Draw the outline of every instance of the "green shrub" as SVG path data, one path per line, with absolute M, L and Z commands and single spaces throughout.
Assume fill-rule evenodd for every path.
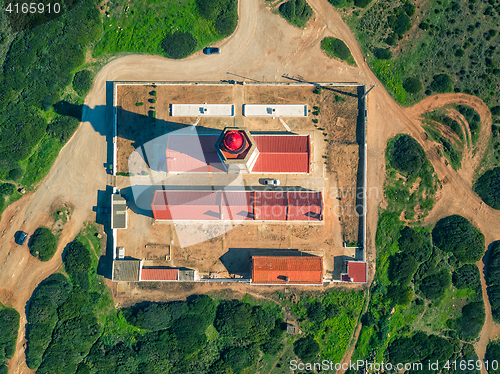
M 500 356 L 500 341 L 496 340 L 497 341 L 490 341 L 488 344 L 485 355 L 485 359 L 483 360 L 488 361 L 489 365 L 490 363 L 488 373 L 491 374 L 500 374 L 500 364 L 497 368 L 495 364 L 495 369 L 492 368 L 491 363 L 498 360 Z
M 451 92 L 453 89 L 453 82 L 450 76 L 446 74 L 439 74 L 434 76 L 430 86 L 431 90 L 436 91 L 434 92 L 442 93 Z
M 288 0 L 280 5 L 278 9 L 282 17 L 294 25 L 298 27 L 303 27 L 311 17 L 313 13 L 312 9 L 305 0 Z
M 489 259 L 487 264 L 486 275 L 487 292 L 488 296 L 491 306 L 493 319 L 498 322 L 500 319 L 500 241 L 495 241 L 497 242 L 492 243 L 490 250 Z
M 369 5 L 372 0 L 354 0 L 354 4 L 358 7 L 364 8 Z
M 314 340 L 313 336 L 309 335 L 308 336 L 301 338 L 294 342 L 293 346 L 294 348 L 294 352 L 302 362 L 314 362 L 320 350 L 319 344 Z
M 323 49 L 328 56 L 332 58 L 335 57 L 345 61 L 351 65 L 355 65 L 355 62 L 347 45 L 341 40 L 336 38 L 330 37 L 325 37 L 321 42 L 321 49 Z
M 56 138 L 62 143 L 64 143 L 68 141 L 74 133 L 78 127 L 81 122 L 76 118 L 68 116 L 58 116 L 52 121 L 48 124 L 47 133 L 51 134 Z
M 16 189 L 14 185 L 10 183 L 1 183 L 0 186 L 0 197 L 7 196 L 11 195 Z
M 79 95 L 83 97 L 85 96 L 92 86 L 93 76 L 92 72 L 88 70 L 81 70 L 76 73 L 73 79 L 73 87 L 74 89 L 78 94 Z
M 396 139 L 391 155 L 391 163 L 394 168 L 406 174 L 416 174 L 421 170 L 422 166 L 426 160 L 425 152 L 417 141 L 409 135 L 403 134 Z
M 48 261 L 52 258 L 56 251 L 58 242 L 58 237 L 53 234 L 51 230 L 45 227 L 38 227 L 35 231 L 30 240 L 29 244 L 29 248 L 30 252 L 34 257 L 38 257 L 42 261 Z
M 91 265 L 91 255 L 88 249 L 83 244 L 78 241 L 73 241 L 68 247 L 64 256 L 63 260 L 66 271 L 73 281 L 75 285 L 77 285 L 84 289 L 89 290 L 89 272 Z
M 485 240 L 484 235 L 467 220 L 463 217 L 458 215 L 452 215 L 439 220 L 432 231 L 432 237 L 434 245 L 446 252 L 452 252 L 459 261 L 467 263 L 477 262 L 483 256 L 485 249 Z
M 411 363 L 416 362 L 421 362 L 441 360 L 445 361 L 453 355 L 454 351 L 453 345 L 445 338 L 435 335 L 428 335 L 422 331 L 418 331 L 411 337 L 401 337 L 394 340 L 389 344 L 388 349 L 389 357 L 391 362 Z
M 215 29 L 220 36 L 227 36 L 233 33 L 237 25 L 237 21 L 238 17 L 237 12 L 237 0 L 196 0 L 196 2 L 200 15 L 206 19 L 214 23 Z
M 71 291 L 71 285 L 65 276 L 59 273 L 56 273 L 43 280 L 33 294 L 30 300 L 27 317 L 29 324 L 27 328 L 27 338 L 26 361 L 29 368 L 34 370 L 39 367 L 42 361 L 42 356 L 52 340 L 52 334 L 58 320 L 57 313 L 57 308 L 66 301 Z
M 422 90 L 422 84 L 420 80 L 416 77 L 410 77 L 406 79 L 405 79 L 403 83 L 403 88 L 408 92 L 412 94 L 416 94 Z
M 458 335 L 461 340 L 470 341 L 474 339 L 478 336 L 481 331 L 484 324 L 485 318 L 485 310 L 483 301 L 466 304 L 462 309 L 462 315 L 455 320 L 450 320 L 448 323 L 449 327 L 456 329 Z
M 409 286 L 402 286 L 392 285 L 388 287 L 387 294 L 387 298 L 391 300 L 396 304 L 401 305 L 405 305 L 409 304 L 413 297 L 413 289 Z
M 229 365 L 235 374 L 241 373 L 246 368 L 250 367 L 253 363 L 258 355 L 258 353 L 255 348 L 249 347 L 240 347 L 231 349 L 225 352 L 223 356 L 224 362 Z
M 373 52 L 374 52 L 375 57 L 378 59 L 384 60 L 388 60 L 392 58 L 392 53 L 390 49 L 388 48 L 375 48 Z
M 5 308 L 0 310 L 0 364 L 6 359 L 12 358 L 15 352 L 19 327 L 20 316 L 16 309 L 10 308 Z
M 281 327 L 282 320 L 278 319 L 275 322 L 275 327 L 268 333 L 268 338 L 261 347 L 262 351 L 266 354 L 275 355 L 281 351 L 283 347 L 283 336 L 284 332 Z
M 397 35 L 394 32 L 385 39 L 385 43 L 389 45 L 389 46 L 393 46 L 397 44 Z
M 403 253 L 407 253 L 411 255 L 419 262 L 424 262 L 428 260 L 432 253 L 432 247 L 430 239 L 430 234 L 422 231 L 417 231 L 409 226 L 405 226 L 401 231 L 398 241 L 399 248 Z
M 481 288 L 480 275 L 479 270 L 475 264 L 467 264 L 457 269 L 453 272 L 452 281 L 456 288 L 460 289 L 464 288 L 468 288 L 476 292 L 479 297 L 481 294 Z
M 481 198 L 484 202 L 490 206 L 495 209 L 500 209 L 500 166 L 495 168 L 487 171 L 479 177 L 474 186 L 474 190 Z
M 339 8 L 351 5 L 353 2 L 353 0 L 328 0 L 333 6 Z
M 495 106 L 491 108 L 491 114 L 494 116 L 500 115 L 500 106 Z
M 145 104 L 142 102 L 137 102 L 135 105 L 138 107 L 142 106 Z
M 407 286 L 412 279 L 417 269 L 419 264 L 415 258 L 411 254 L 400 252 L 390 257 L 390 265 L 388 274 L 390 279 L 392 284 L 393 283 L 400 286 Z
M 419 286 L 421 291 L 425 296 L 428 299 L 434 300 L 444 295 L 445 291 L 450 287 L 451 283 L 451 277 L 450 272 L 444 269 L 436 273 L 430 275 L 422 279 Z
M 19 181 L 22 177 L 22 169 L 18 168 L 13 168 L 15 169 L 11 169 L 8 174 L 8 179 L 15 181 Z
M 196 49 L 198 42 L 196 38 L 192 34 L 188 32 L 183 32 L 177 31 L 172 34 L 167 36 L 162 42 L 162 47 L 164 51 L 166 56 L 173 59 L 182 59 L 188 56 L 193 53 Z

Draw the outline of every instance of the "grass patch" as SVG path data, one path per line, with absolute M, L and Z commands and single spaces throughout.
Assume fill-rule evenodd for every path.
M 348 63 L 349 65 L 356 66 L 355 60 L 353 58 L 349 49 L 345 43 L 341 40 L 336 38 L 330 37 L 325 37 L 321 42 L 321 49 L 324 50 L 327 55 L 331 58 L 338 58 Z
M 45 135 L 32 155 L 26 160 L 21 162 L 20 165 L 25 168 L 24 176 L 21 183 L 29 189 L 33 189 L 36 184 L 42 180 L 44 176 L 48 173 L 59 153 L 62 147 L 61 143 L 53 137 L 49 135 Z
M 391 164 L 391 156 L 394 145 L 399 136 L 396 136 L 388 141 L 386 152 L 386 180 L 384 188 L 385 196 L 389 203 L 388 210 L 399 212 L 404 212 L 404 218 L 410 221 L 417 222 L 423 219 L 430 211 L 434 204 L 434 197 L 440 183 L 429 160 L 425 159 L 419 171 L 407 176 L 401 174 Z
M 452 119 L 446 115 L 445 111 L 441 107 L 431 112 L 424 113 L 424 118 L 428 120 L 437 122 L 450 128 L 459 138 L 464 143 L 464 134 L 461 125 L 457 121 Z
M 175 0 L 167 2 L 156 0 L 145 2 L 140 2 L 130 5 L 128 1 L 120 0 L 109 4 L 106 10 L 109 14 L 109 18 L 104 19 L 102 36 L 95 46 L 92 53 L 93 57 L 116 54 L 121 52 L 163 55 L 164 51 L 161 44 L 165 37 L 174 33 L 174 31 L 191 33 L 197 41 L 196 50 L 221 39 L 223 36 L 219 35 L 214 27 L 214 23 L 201 16 L 198 10 L 196 0 Z

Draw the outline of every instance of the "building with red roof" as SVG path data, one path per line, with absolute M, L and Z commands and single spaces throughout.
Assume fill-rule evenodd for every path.
M 224 172 L 247 173 L 310 173 L 310 136 L 286 133 L 276 134 L 252 134 L 245 128 L 225 128 L 219 136 L 198 134 L 196 132 L 179 134 L 175 133 L 167 135 L 166 160 L 167 172 L 182 173 L 220 173 Z
M 367 283 L 367 263 L 364 261 L 346 261 L 347 274 L 342 274 L 342 280 L 347 282 L 358 283 Z
M 158 220 L 186 220 L 190 221 L 197 220 L 229 220 L 233 221 L 248 220 L 277 221 L 322 221 L 322 193 L 311 191 L 198 191 L 172 190 L 156 190 L 151 205 L 154 218 Z
M 259 155 L 252 170 L 255 173 L 310 173 L 310 140 L 309 136 L 295 135 L 254 135 L 253 137 L 259 151 Z
M 142 268 L 139 281 L 177 281 L 178 277 L 179 269 L 171 268 Z
M 287 221 L 309 221 L 322 220 L 322 196 L 321 192 L 297 191 L 287 191 L 288 203 Z
M 310 256 L 252 256 L 252 276 L 251 283 L 262 285 L 281 285 L 285 284 L 308 285 L 323 285 L 323 261 L 322 257 Z
M 256 220 L 274 220 L 285 221 L 287 218 L 287 209 L 288 205 L 287 192 L 283 191 L 255 191 L 254 210 Z

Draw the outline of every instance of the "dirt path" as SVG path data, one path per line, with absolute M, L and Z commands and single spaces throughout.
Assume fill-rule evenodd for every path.
M 61 254 L 66 243 L 73 239 L 87 219 L 93 219 L 92 207 L 97 205 L 97 191 L 105 189 L 107 179 L 103 164 L 108 162 L 106 137 L 109 133 L 111 122 L 110 112 L 105 105 L 110 102 L 109 82 L 121 80 L 197 80 L 248 79 L 285 81 L 282 75 L 300 75 L 309 81 L 352 82 L 378 85 L 367 97 L 368 185 L 372 188 L 368 200 L 368 259 L 371 279 L 374 273 L 375 248 L 374 243 L 379 204 L 383 196 L 382 188 L 385 177 L 384 152 L 387 139 L 400 132 L 408 132 L 422 143 L 441 180 L 446 180 L 441 199 L 427 220 L 430 224 L 443 216 L 457 212 L 474 221 L 490 240 L 500 238 L 494 224 L 499 221 L 500 213 L 484 206 L 471 189 L 472 164 L 458 173 L 445 165 L 432 144 L 422 140 L 423 131 L 417 118 L 424 109 L 462 100 L 472 103 L 482 116 L 487 114 L 487 109 L 479 99 L 467 95 L 455 94 L 433 96 L 409 109 L 404 109 L 393 100 L 367 66 L 354 35 L 326 0 L 308 0 L 315 12 L 314 20 L 310 21 L 303 30 L 293 27 L 280 17 L 270 12 L 263 0 L 240 0 L 240 13 L 239 24 L 235 34 L 221 43 L 223 54 L 206 56 L 199 52 L 182 61 L 175 61 L 156 56 L 130 55 L 112 60 L 97 74 L 93 87 L 86 100 L 83 117 L 84 121 L 74 136 L 61 152 L 50 172 L 35 192 L 28 194 L 7 208 L 0 222 L 0 302 L 14 306 L 21 314 L 22 322 L 26 321 L 24 310 L 26 302 L 39 282 L 61 266 Z M 13 235 L 18 229 L 31 233 L 49 219 L 51 204 L 58 199 L 76 207 L 62 233 L 58 251 L 51 261 L 42 263 L 30 256 L 26 247 L 19 247 L 14 244 Z M 328 58 L 320 49 L 320 40 L 326 36 L 334 36 L 346 41 L 358 66 L 353 67 Z M 26 373 L 31 372 L 25 365 L 23 345 L 25 329 L 22 323 L 15 355 L 10 364 L 10 373 Z M 485 341 L 482 334 L 480 346 Z

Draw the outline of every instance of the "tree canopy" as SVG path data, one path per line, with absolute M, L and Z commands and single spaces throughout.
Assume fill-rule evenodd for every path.
M 301 338 L 294 342 L 294 352 L 299 358 L 302 362 L 314 362 L 316 357 L 319 352 L 320 348 L 319 344 L 318 344 L 310 334 L 308 336 Z
M 73 79 L 73 87 L 74 89 L 78 94 L 79 95 L 84 97 L 90 89 L 92 85 L 92 83 L 93 75 L 91 71 L 85 69 L 85 70 L 78 71 L 75 75 Z
M 485 240 L 484 235 L 465 218 L 458 215 L 452 215 L 439 220 L 432 231 L 432 237 L 434 245 L 446 252 L 452 252 L 459 261 L 467 263 L 476 262 L 482 257 L 485 251 Z
M 420 171 L 426 159 L 425 151 L 415 139 L 408 135 L 402 134 L 395 140 L 391 155 L 391 164 L 398 170 L 406 174 L 415 174 Z
M 167 36 L 162 43 L 162 47 L 167 57 L 174 59 L 182 59 L 188 56 L 193 53 L 196 49 L 198 42 L 196 38 L 192 34 L 188 32 L 183 32 L 177 31 L 172 34 Z
M 490 206 L 495 209 L 500 209 L 500 166 L 495 168 L 487 171 L 479 177 L 474 186 L 474 190 L 481 198 L 484 202 Z
M 435 299 L 440 297 L 444 295 L 445 291 L 450 287 L 451 283 L 451 277 L 450 272 L 444 269 L 440 271 L 423 278 L 420 284 L 420 289 L 427 299 Z
M 423 231 L 418 231 L 406 225 L 401 231 L 398 241 L 399 248 L 401 252 L 411 254 L 419 262 L 423 262 L 427 261 L 430 257 L 432 253 L 432 247 L 430 238 L 430 234 Z
M 415 77 L 409 77 L 404 80 L 403 84 L 403 88 L 408 92 L 412 94 L 416 94 L 422 90 L 422 83 L 419 78 Z
M 434 92 L 442 93 L 451 92 L 453 89 L 453 82 L 450 76 L 446 74 L 439 74 L 434 76 L 430 86 L 431 90 L 436 91 Z
M 48 261 L 52 258 L 56 251 L 58 242 L 58 237 L 53 234 L 51 230 L 45 227 L 38 227 L 35 231 L 30 240 L 29 244 L 29 248 L 30 252 L 34 257 L 38 257 L 42 261 Z
M 308 20 L 309 20 L 313 13 L 312 9 L 305 0 L 289 0 L 279 5 L 279 11 L 282 16 L 291 23 L 299 27 L 303 27 Z

